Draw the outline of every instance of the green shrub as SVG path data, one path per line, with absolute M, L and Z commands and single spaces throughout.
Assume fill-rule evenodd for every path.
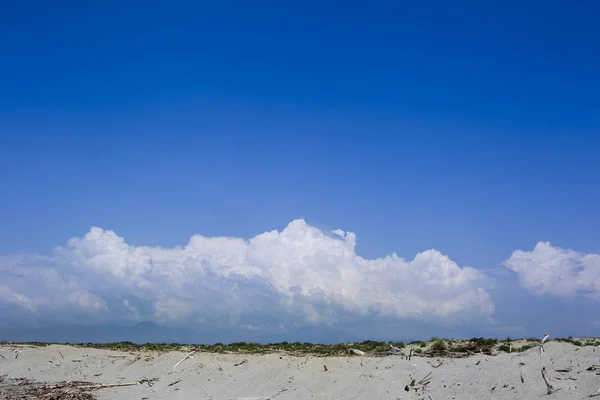
M 447 346 L 445 342 L 441 340 L 436 340 L 431 346 L 431 350 L 437 352 L 442 352 L 447 350 Z
M 500 346 L 499 346 L 498 350 L 501 351 L 505 352 L 509 352 L 511 351 L 511 347 L 509 346 L 510 345 L 504 344 Z
M 498 339 L 493 338 L 489 339 L 485 339 L 480 337 L 481 338 L 473 338 L 469 339 L 469 341 L 479 347 L 483 347 L 492 346 L 498 344 Z

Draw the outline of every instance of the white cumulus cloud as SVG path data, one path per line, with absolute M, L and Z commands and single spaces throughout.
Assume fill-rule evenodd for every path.
M 238 238 L 193 236 L 186 246 L 171 248 L 132 246 L 114 232 L 94 227 L 84 237 L 71 239 L 66 246 L 58 248 L 51 257 L 26 257 L 8 262 L 0 262 L 0 273 L 8 277 L 0 287 L 0 300 L 18 305 L 31 312 L 59 310 L 72 310 L 105 319 L 151 319 L 161 322 L 197 322 L 209 324 L 251 326 L 289 322 L 304 324 L 330 323 L 335 321 L 377 316 L 395 319 L 414 318 L 425 320 L 487 318 L 494 312 L 494 305 L 483 284 L 485 278 L 477 269 L 459 266 L 448 257 L 435 250 L 424 251 L 408 261 L 393 254 L 380 259 L 366 259 L 355 254 L 356 235 L 339 230 L 325 231 L 309 225 L 303 220 L 294 220 L 284 230 L 267 232 L 246 240 Z
M 532 251 L 516 250 L 504 264 L 508 268 L 516 272 L 519 276 L 523 286 L 532 292 L 539 295 L 553 295 L 563 297 L 568 297 L 580 295 L 600 301 L 600 254 L 586 254 L 571 250 L 552 246 L 549 242 L 539 242 Z

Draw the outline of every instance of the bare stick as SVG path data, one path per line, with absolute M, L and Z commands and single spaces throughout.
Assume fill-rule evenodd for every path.
M 547 392 L 548 394 L 552 394 L 554 390 L 553 386 L 549 383 L 545 375 L 546 371 L 545 367 L 543 367 L 541 371 L 542 376 L 547 387 Z
M 109 358 L 124 358 L 128 357 L 128 355 L 108 355 Z
M 181 360 L 176 364 L 172 367 L 174 368 L 176 367 L 191 356 L 191 355 L 195 353 L 195 351 L 193 351 L 188 354 Z
M 246 359 L 242 360 L 242 361 L 235 364 L 233 365 L 236 367 L 244 364 L 248 362 L 248 361 L 249 360 Z
M 62 359 L 64 360 L 64 358 L 63 354 L 59 351 L 58 351 Z
M 542 346 L 549 337 L 549 334 L 545 334 L 545 335 L 542 341 Z
M 432 372 L 430 372 L 430 373 L 426 375 L 423 379 L 422 379 L 417 383 L 423 383 L 425 381 L 431 376 Z
M 138 382 L 132 382 L 130 383 L 109 384 L 93 385 L 84 386 L 80 386 L 77 388 L 86 389 L 96 389 L 105 388 L 116 387 L 131 386 L 138 385 Z

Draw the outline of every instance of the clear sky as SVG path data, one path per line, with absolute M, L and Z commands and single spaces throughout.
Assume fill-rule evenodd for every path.
M 574 331 L 600 334 L 600 103 L 600 3 L 594 1 L 396 2 L 187 2 L 126 1 L 78 2 L 12 1 L 0 6 L 0 302 L 0 313 L 33 322 L 48 310 L 68 309 L 82 321 L 97 311 L 106 322 L 149 320 L 174 325 L 191 319 L 204 327 L 251 326 L 252 331 L 287 320 L 324 328 L 324 319 L 349 326 L 366 318 L 413 324 L 416 334 L 435 334 L 433 327 L 459 314 L 472 321 L 452 333 L 476 332 L 477 318 L 488 320 L 484 333 L 536 333 L 531 317 L 551 309 L 561 313 L 556 329 L 571 321 Z M 223 297 L 222 311 L 208 311 L 200 291 Z M 510 312 L 528 300 L 531 314 Z M 252 307 L 231 318 L 238 301 Z M 256 236 L 276 230 L 277 237 Z M 376 260 L 395 253 L 390 261 Z

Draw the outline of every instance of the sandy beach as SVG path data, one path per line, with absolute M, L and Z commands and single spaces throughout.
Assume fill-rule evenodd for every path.
M 432 399 L 536 399 L 546 396 L 557 399 L 583 399 L 600 393 L 600 348 L 591 346 L 579 347 L 569 343 L 547 342 L 542 353 L 538 347 L 519 353 L 474 356 L 463 358 L 442 358 L 414 356 L 410 361 L 399 356 L 371 357 L 352 356 L 344 357 L 300 357 L 283 354 L 219 354 L 196 352 L 185 358 L 191 352 L 177 351 L 162 353 L 150 351 L 125 352 L 61 345 L 39 347 L 6 344 L 0 347 L 0 399 L 17 398 L 18 389 L 33 385 L 28 381 L 43 382 L 46 386 L 46 398 L 58 399 L 77 398 L 122 399 L 236 399 L 240 400 L 295 399 Z M 67 386 L 61 389 L 65 382 L 81 382 L 82 390 Z M 546 372 L 547 386 L 541 372 L 543 367 Z M 106 387 L 96 386 L 115 384 L 126 386 Z

